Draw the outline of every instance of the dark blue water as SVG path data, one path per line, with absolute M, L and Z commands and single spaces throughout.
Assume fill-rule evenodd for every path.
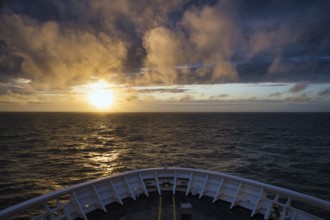
M 119 172 L 137 168 L 158 167 L 163 161 L 165 148 L 168 152 L 169 163 L 174 166 L 190 167 L 225 172 L 288 188 L 325 199 L 330 201 L 330 113 L 324 113 L 202 113 L 162 113 L 120 114 L 62 113 L 0 113 L 0 209 L 62 187 Z

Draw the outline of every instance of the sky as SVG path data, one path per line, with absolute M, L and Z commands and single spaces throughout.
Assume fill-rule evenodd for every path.
M 147 1 L 123 0 L 1 0 L 0 8 L 0 111 L 47 111 L 92 112 L 96 111 L 115 112 L 330 112 L 330 0 L 292 0 L 288 1 L 266 0 L 151 0 Z

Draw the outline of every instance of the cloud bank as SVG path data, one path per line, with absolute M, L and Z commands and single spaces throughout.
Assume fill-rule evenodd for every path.
M 95 79 L 102 78 L 117 83 L 136 85 L 210 84 L 234 82 L 330 82 L 330 33 L 329 29 L 330 21 L 328 1 L 293 1 L 288 2 L 258 1 L 249 2 L 239 0 L 205 1 L 198 0 L 144 1 L 115 0 L 83 1 L 74 0 L 62 1 L 36 1 L 33 7 L 27 2 L 13 0 L 4 2 L 1 7 L 0 21 L 0 82 L 9 83 L 18 78 L 30 80 L 30 90 L 63 89 Z M 13 85 L 5 91 L 16 91 Z

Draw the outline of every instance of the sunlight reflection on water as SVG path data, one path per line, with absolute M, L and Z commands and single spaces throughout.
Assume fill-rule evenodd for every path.
M 89 153 L 88 161 L 84 164 L 85 167 L 89 167 L 91 166 L 96 170 L 101 170 L 104 175 L 108 175 L 112 174 L 114 170 L 118 165 L 116 162 L 116 161 L 120 155 L 120 153 L 115 151 L 110 152 L 112 153 Z

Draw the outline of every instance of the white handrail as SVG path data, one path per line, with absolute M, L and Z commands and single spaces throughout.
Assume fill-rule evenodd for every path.
M 224 178 L 236 180 L 240 182 L 246 183 L 257 186 L 262 187 L 269 190 L 274 191 L 284 196 L 290 197 L 295 200 L 298 201 L 305 202 L 308 204 L 318 207 L 322 208 L 326 210 L 330 211 L 330 202 L 322 199 L 305 194 L 301 193 L 291 190 L 276 186 L 249 179 L 232 175 L 218 172 L 201 170 L 189 168 L 173 168 L 173 169 L 185 171 L 197 172 L 207 174 L 217 175 Z
M 327 211 L 330 211 L 330 202 L 308 195 L 304 194 L 294 191 L 264 183 L 253 180 L 218 172 L 202 170 L 190 168 L 169 167 L 167 168 L 152 168 L 136 170 L 120 173 L 86 182 L 78 184 L 37 197 L 23 202 L 10 207 L 6 209 L 0 211 L 0 219 L 8 217 L 13 215 L 27 210 L 33 207 L 33 206 L 45 204 L 47 202 L 86 187 L 90 187 L 98 183 L 106 181 L 110 181 L 117 178 L 124 178 L 131 175 L 136 175 L 143 176 L 140 174 L 153 173 L 153 176 L 156 171 L 159 179 L 166 173 L 166 175 L 173 174 L 173 178 L 179 172 L 187 172 L 190 174 L 194 173 L 195 174 L 211 175 L 220 177 L 226 180 L 234 180 L 240 183 L 253 185 L 261 188 L 266 191 L 274 192 L 291 199 L 297 201 L 303 202 L 311 205 L 317 207 L 321 208 Z

